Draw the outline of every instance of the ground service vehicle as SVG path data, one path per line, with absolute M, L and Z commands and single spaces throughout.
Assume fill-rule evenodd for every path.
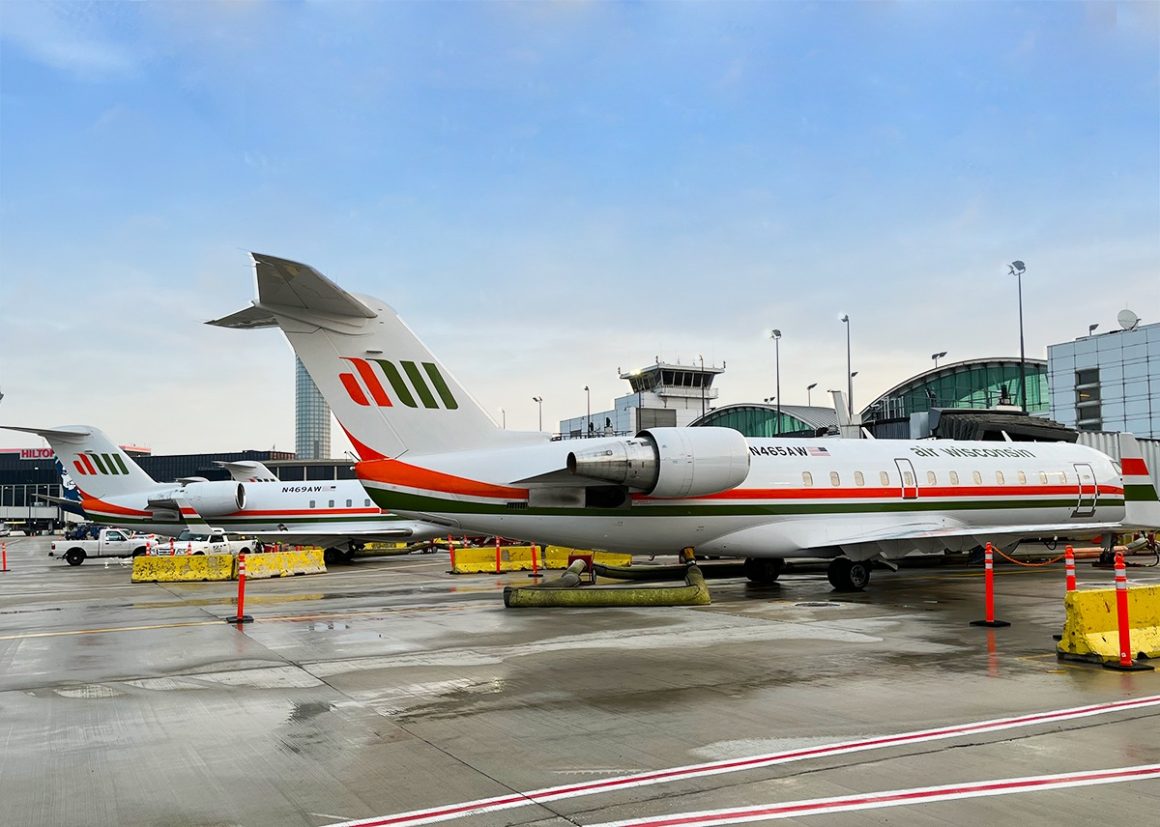
M 122 529 L 102 529 L 96 539 L 65 539 L 51 543 L 49 556 L 62 556 L 71 566 L 79 566 L 87 557 L 126 557 L 144 555 L 150 542 L 149 538 L 130 534 Z

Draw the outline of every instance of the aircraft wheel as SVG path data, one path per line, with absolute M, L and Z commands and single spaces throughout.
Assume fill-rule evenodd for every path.
M 756 584 L 767 585 L 776 581 L 784 568 L 784 560 L 780 558 L 746 558 L 744 564 L 745 575 L 750 581 Z
M 86 557 L 86 553 L 83 549 L 75 548 L 67 551 L 65 555 L 65 559 L 70 566 L 78 566 L 83 562 Z
M 331 547 L 324 550 L 324 563 L 327 565 L 337 565 L 345 561 L 343 551 L 337 548 Z
M 843 592 L 861 591 L 868 585 L 870 578 L 871 564 L 867 561 L 853 561 L 847 558 L 835 558 L 830 564 L 827 571 L 827 578 L 835 590 Z

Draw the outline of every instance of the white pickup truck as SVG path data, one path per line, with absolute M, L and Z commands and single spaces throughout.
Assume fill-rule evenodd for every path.
M 69 539 L 53 542 L 49 552 L 50 556 L 60 556 L 72 566 L 79 566 L 87 557 L 125 557 L 146 554 L 147 546 L 152 542 L 151 538 L 134 535 L 120 529 L 101 529 L 97 539 Z
M 221 528 L 185 528 L 172 542 L 162 541 L 151 548 L 150 553 L 157 555 L 191 555 L 243 553 L 249 555 L 256 545 L 252 540 L 231 540 Z

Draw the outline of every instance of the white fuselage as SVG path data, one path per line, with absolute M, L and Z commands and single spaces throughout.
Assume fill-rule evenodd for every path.
M 698 553 L 748 557 L 823 556 L 849 555 L 853 546 L 888 558 L 914 551 L 975 546 L 978 534 L 1041 536 L 1093 533 L 1124 518 L 1124 488 L 1118 469 L 1109 457 L 1088 447 L 1064 443 L 1036 443 L 814 439 L 749 439 L 750 469 L 741 486 L 705 496 L 665 499 L 637 495 L 619 505 L 591 501 L 582 489 L 569 489 L 566 480 L 547 487 L 514 483 L 563 467 L 563 458 L 579 446 L 600 448 L 601 439 L 560 442 L 520 449 L 480 451 L 360 463 L 355 470 L 377 503 L 406 516 L 436 520 L 452 527 L 561 545 L 647 553 L 670 552 L 693 546 Z
M 328 480 L 324 481 L 290 481 L 242 483 L 246 494 L 244 507 L 219 513 L 200 513 L 202 517 L 230 532 L 243 534 L 282 533 L 310 535 L 357 536 L 367 540 L 379 537 L 398 539 L 427 539 L 446 533 L 437 527 L 403 519 L 378 507 L 357 480 Z M 181 492 L 181 486 L 159 484 L 156 489 L 100 499 L 89 497 L 83 500 L 84 511 L 96 522 L 134 527 L 135 530 L 175 536 L 187 526 L 178 518 L 159 520 L 148 504 L 149 500 Z

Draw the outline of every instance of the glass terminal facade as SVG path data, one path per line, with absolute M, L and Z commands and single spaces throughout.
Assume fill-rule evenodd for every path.
M 1119 330 L 1049 346 L 1048 353 L 1052 419 L 1081 431 L 1129 432 L 1139 437 L 1160 438 L 1160 322 L 1127 330 Z
M 783 406 L 781 412 L 780 431 L 778 427 L 778 411 L 775 405 L 747 404 L 737 404 L 716 409 L 690 424 L 698 426 L 730 427 L 748 437 L 814 437 L 819 428 L 832 429 L 838 424 L 833 409 L 798 406 Z
M 947 365 L 916 376 L 886 392 L 862 411 L 863 422 L 900 419 L 935 408 L 992 408 L 999 405 L 1021 406 L 1020 379 L 1020 364 L 1018 359 L 997 359 L 993 360 L 971 360 Z M 1047 416 L 1051 408 L 1048 381 L 1047 361 L 1038 359 L 1026 359 L 1027 412 L 1033 415 Z

